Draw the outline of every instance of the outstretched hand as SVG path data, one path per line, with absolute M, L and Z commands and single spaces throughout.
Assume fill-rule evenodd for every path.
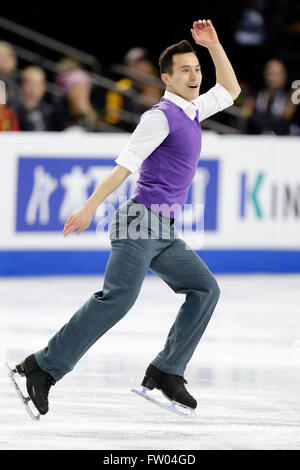
M 82 207 L 76 211 L 71 214 L 66 221 L 65 224 L 64 228 L 62 233 L 64 237 L 74 230 L 78 229 L 77 231 L 77 235 L 83 231 L 84 230 L 88 228 L 92 220 L 93 214 L 91 210 L 86 207 Z
M 211 20 L 198 20 L 193 23 L 193 28 L 191 31 L 193 38 L 197 44 L 206 47 L 210 47 L 220 43 L 217 34 L 213 25 L 212 24 Z

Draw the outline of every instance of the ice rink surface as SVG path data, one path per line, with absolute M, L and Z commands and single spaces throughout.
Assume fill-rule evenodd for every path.
M 152 404 L 130 392 L 130 388 L 139 385 L 149 362 L 162 349 L 168 332 L 184 297 L 176 294 L 158 278 L 150 276 L 146 278 L 137 302 L 127 316 L 96 343 L 81 360 L 73 371 L 50 389 L 50 412 L 36 423 L 30 419 L 7 377 L 4 360 L 13 365 L 46 345 L 48 340 L 70 317 L 89 296 L 102 288 L 102 277 L 0 278 L 0 329 L 1 333 L 0 402 L 0 449 L 116 449 L 120 450 L 249 449 L 300 449 L 300 275 L 253 276 L 216 276 L 222 292 L 218 306 L 196 351 L 186 370 L 187 388 L 198 401 L 197 416 L 190 419 L 173 414 Z

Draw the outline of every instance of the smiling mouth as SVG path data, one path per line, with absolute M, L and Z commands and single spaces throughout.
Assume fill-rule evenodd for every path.
M 187 87 L 192 88 L 198 88 L 198 85 L 190 85 Z

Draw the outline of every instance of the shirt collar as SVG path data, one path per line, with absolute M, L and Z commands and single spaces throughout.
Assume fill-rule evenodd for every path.
M 187 115 L 190 119 L 194 120 L 196 115 L 197 108 L 195 104 L 192 102 L 190 102 L 179 96 L 166 90 L 164 94 L 164 98 L 165 98 L 172 102 L 176 105 L 180 107 Z

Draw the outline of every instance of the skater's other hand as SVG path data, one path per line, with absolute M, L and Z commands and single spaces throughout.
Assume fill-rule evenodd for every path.
M 212 23 L 211 20 L 198 20 L 193 23 L 193 29 L 191 29 L 192 36 L 196 43 L 196 44 L 201 45 L 205 47 L 211 47 L 215 45 L 219 44 L 218 36 Z
M 64 228 L 62 232 L 63 236 L 65 237 L 71 232 L 74 230 L 78 229 L 77 231 L 77 235 L 78 235 L 84 230 L 88 228 L 92 220 L 93 215 L 93 211 L 87 207 L 82 207 L 76 211 L 71 214 L 66 221 L 65 224 Z

